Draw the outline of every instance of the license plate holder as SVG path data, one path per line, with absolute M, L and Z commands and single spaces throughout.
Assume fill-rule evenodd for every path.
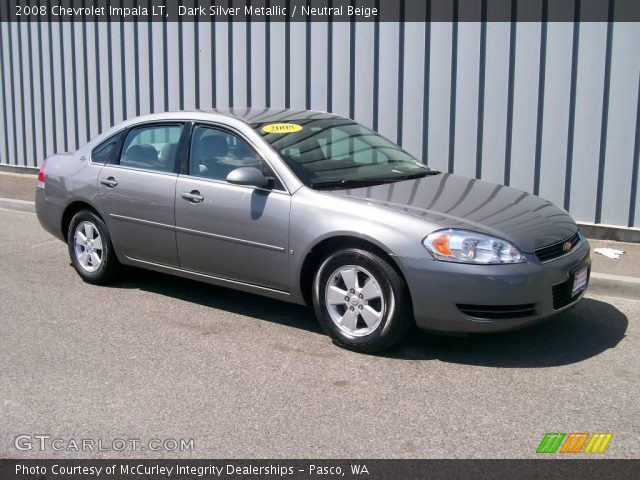
M 575 272 L 573 279 L 573 283 L 572 292 L 571 296 L 574 297 L 586 288 L 588 279 L 588 269 L 585 267 Z

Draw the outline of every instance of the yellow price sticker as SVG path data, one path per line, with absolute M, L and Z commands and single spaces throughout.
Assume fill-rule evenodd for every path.
M 302 130 L 304 128 L 300 125 L 291 123 L 275 123 L 273 124 L 269 124 L 262 127 L 262 130 L 267 133 L 277 133 L 281 134 L 295 132 Z

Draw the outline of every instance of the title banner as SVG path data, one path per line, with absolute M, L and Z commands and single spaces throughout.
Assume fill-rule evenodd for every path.
M 263 22 L 267 21 L 308 22 L 320 21 L 347 22 L 395 22 L 399 21 L 414 22 L 486 21 L 493 22 L 503 21 L 536 22 L 542 21 L 557 22 L 577 21 L 586 22 L 625 21 L 640 21 L 640 1 L 636 0 L 47 0 L 2 0 L 0 8 L 0 21 L 59 21 L 63 22 L 86 21 L 108 22 L 113 21 L 214 21 Z

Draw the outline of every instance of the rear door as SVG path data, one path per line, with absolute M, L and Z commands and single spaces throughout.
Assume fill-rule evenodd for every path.
M 179 266 L 176 246 L 174 204 L 177 175 L 176 170 L 178 146 L 185 126 L 181 123 L 151 123 L 131 128 L 124 138 L 120 152 L 113 163 L 105 165 L 100 172 L 98 180 L 99 203 L 106 214 L 106 221 L 115 248 L 118 252 L 132 259 L 172 266 Z
M 288 291 L 288 251 L 290 196 L 263 159 L 236 132 L 204 125 L 198 125 L 193 128 L 187 173 L 178 177 L 176 191 L 176 231 L 179 259 L 181 268 L 250 284 Z M 273 188 L 265 189 L 235 185 L 226 182 L 227 175 L 236 168 L 247 166 L 259 168 L 268 176 L 274 177 Z

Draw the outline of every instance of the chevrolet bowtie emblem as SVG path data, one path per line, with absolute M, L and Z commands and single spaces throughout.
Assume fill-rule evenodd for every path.
M 572 247 L 572 243 L 567 241 L 563 245 L 563 250 L 565 253 L 570 251 Z

